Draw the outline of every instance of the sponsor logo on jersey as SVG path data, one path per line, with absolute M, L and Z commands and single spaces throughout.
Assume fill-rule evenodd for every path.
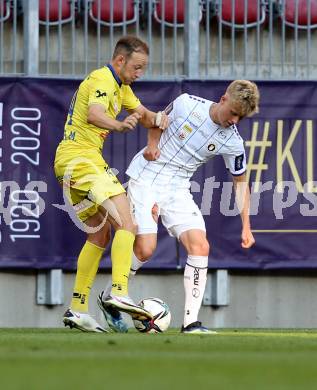
M 197 112 L 195 111 L 193 111 L 190 116 L 199 120 L 200 121 L 202 121 L 201 115 Z
M 208 151 L 212 152 L 213 151 L 214 151 L 216 147 L 214 143 L 213 145 L 212 143 L 207 146 Z
M 204 119 L 204 118 L 201 117 L 200 113 L 194 111 L 190 114 L 189 119 L 186 120 L 191 124 L 191 125 L 197 128 L 198 127 L 203 123 Z
M 104 97 L 108 95 L 107 94 L 106 92 L 99 91 L 101 90 L 96 90 L 96 95 L 95 93 L 96 98 Z
M 199 126 L 200 125 L 193 122 L 189 119 L 187 119 L 187 121 L 193 128 L 197 129 Z
M 244 154 L 242 154 L 240 155 L 235 157 L 235 171 L 238 171 L 242 169 L 243 168 Z
M 194 130 L 187 124 L 185 124 L 181 129 L 179 134 L 179 138 L 182 140 L 184 140 L 187 136 L 189 134 Z
M 193 129 L 188 125 L 186 123 L 183 128 L 186 132 L 191 133 Z

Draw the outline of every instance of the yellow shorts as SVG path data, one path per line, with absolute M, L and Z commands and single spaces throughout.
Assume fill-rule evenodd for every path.
M 73 206 L 76 213 L 79 218 L 84 221 L 97 212 L 100 205 L 107 199 L 111 197 L 125 192 L 125 190 L 119 181 L 103 158 L 99 151 L 92 149 L 85 150 L 77 148 L 66 148 L 60 145 L 57 150 L 54 165 L 55 175 L 61 185 L 63 185 L 63 190 L 68 199 Z

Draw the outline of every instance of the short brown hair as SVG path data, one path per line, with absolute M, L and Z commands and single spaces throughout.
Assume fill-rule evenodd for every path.
M 232 102 L 239 105 L 240 111 L 241 116 L 250 116 L 257 112 L 258 112 L 258 108 L 259 100 L 260 96 L 258 88 L 256 84 L 248 80 L 234 80 L 228 87 L 226 92 L 229 96 Z
M 119 55 L 123 55 L 127 58 L 129 58 L 133 52 L 141 52 L 147 55 L 149 55 L 149 48 L 147 44 L 143 41 L 137 37 L 128 35 L 123 37 L 116 43 L 116 45 L 113 54 L 113 59 Z

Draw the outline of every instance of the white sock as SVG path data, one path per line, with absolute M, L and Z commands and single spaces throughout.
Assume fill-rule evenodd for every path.
M 187 261 L 184 272 L 185 305 L 184 312 L 184 327 L 192 323 L 197 321 L 199 312 L 204 294 L 207 277 L 208 263 L 208 256 L 200 256 L 188 255 Z
M 136 274 L 137 270 L 141 268 L 147 261 L 140 261 L 133 252 L 132 257 L 132 261 L 130 271 L 130 276 L 134 276 Z

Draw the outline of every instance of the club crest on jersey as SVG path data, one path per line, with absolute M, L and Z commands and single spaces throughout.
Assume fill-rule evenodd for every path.
M 208 151 L 213 152 L 214 151 L 216 147 L 214 143 L 213 145 L 212 143 L 207 146 Z
M 184 140 L 187 136 L 187 135 L 191 133 L 193 129 L 187 124 L 185 124 L 181 129 L 179 134 L 179 138 L 182 140 Z

